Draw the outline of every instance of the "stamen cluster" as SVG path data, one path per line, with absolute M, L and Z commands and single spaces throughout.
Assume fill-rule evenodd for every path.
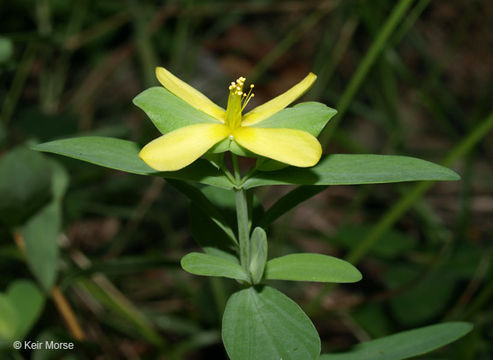
M 253 89 L 255 84 L 251 84 L 248 93 L 244 92 L 243 91 L 243 87 L 246 80 L 246 78 L 244 77 L 239 77 L 235 82 L 231 82 L 230 87 L 229 85 L 230 95 L 242 96 L 241 103 L 241 110 L 242 112 L 249 102 L 254 96 Z

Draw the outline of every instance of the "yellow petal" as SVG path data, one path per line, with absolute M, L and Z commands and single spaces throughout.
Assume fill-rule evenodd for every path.
M 322 153 L 322 149 L 320 144 L 316 138 L 307 132 L 299 130 L 282 128 L 266 128 L 240 127 L 233 131 L 234 138 L 237 143 L 247 149 L 259 155 L 276 160 L 281 162 L 299 167 L 309 167 L 315 165 L 320 159 Z
M 243 116 L 242 126 L 249 126 L 259 122 L 269 117 L 283 109 L 305 93 L 311 86 L 317 77 L 314 73 L 309 73 L 303 80 L 284 93 L 261 105 L 255 108 Z
M 230 135 L 231 131 L 227 126 L 220 124 L 197 124 L 180 128 L 170 132 L 148 143 L 139 153 L 140 158 L 151 167 L 159 171 L 173 171 L 178 170 L 192 163 L 218 142 Z
M 225 110 L 218 106 L 203 94 L 191 86 L 184 82 L 162 67 L 156 67 L 156 76 L 160 83 L 173 94 L 185 101 L 192 106 L 217 119 L 224 123 Z

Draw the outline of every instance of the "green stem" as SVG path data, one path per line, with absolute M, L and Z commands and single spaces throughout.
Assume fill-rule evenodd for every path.
M 243 188 L 235 191 L 236 210 L 237 214 L 238 232 L 239 248 L 240 258 L 240 262 L 244 269 L 249 275 L 250 253 L 250 248 L 249 244 L 250 240 L 249 231 L 250 228 L 249 223 L 249 216 L 247 196 L 247 192 Z
M 250 254 L 250 216 L 251 216 L 248 205 L 247 190 L 240 188 L 235 190 L 236 216 L 237 214 L 238 234 L 240 262 L 247 274 L 249 274 Z M 241 184 L 241 176 L 238 161 L 238 157 L 234 154 L 232 154 L 232 158 L 235 178 L 237 184 Z

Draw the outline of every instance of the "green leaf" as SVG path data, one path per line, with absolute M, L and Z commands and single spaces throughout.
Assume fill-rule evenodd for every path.
M 318 359 L 320 352 L 320 340 L 317 332 L 311 321 L 298 305 L 279 291 L 267 286 L 251 287 L 240 291 L 232 295 L 227 303 L 222 322 L 222 337 L 227 352 L 231 360 L 256 360 L 260 359 L 307 360 Z
M 386 183 L 411 181 L 434 180 L 457 180 L 461 178 L 452 170 L 427 161 L 411 157 L 391 155 L 368 155 L 346 154 L 326 155 L 316 166 L 309 168 L 298 168 L 292 167 L 272 172 L 257 172 L 244 183 L 244 189 L 254 188 L 258 186 L 295 184 L 304 185 L 340 185 Z
M 7 291 L 7 296 L 13 305 L 17 314 L 18 324 L 15 330 L 15 334 L 14 339 L 21 341 L 27 334 L 41 314 L 44 306 L 45 300 L 44 296 L 40 289 L 31 281 L 27 280 L 17 280 L 11 285 L 10 285 Z
M 62 200 L 69 182 L 68 175 L 64 169 L 54 161 L 50 161 L 47 165 L 51 168 L 52 176 L 51 192 L 52 194 L 52 202 L 46 206 L 28 220 L 21 229 L 21 233 L 24 239 L 26 260 L 31 270 L 46 291 L 50 290 L 55 280 L 58 263 L 58 240 L 61 228 L 62 218 Z
M 228 260 L 222 257 L 219 257 L 207 254 L 193 252 L 184 256 L 181 260 L 181 265 L 184 270 L 192 274 L 207 276 L 217 276 L 240 280 L 243 281 L 249 281 L 248 276 L 243 268 L 237 263 Z
M 324 104 L 316 102 L 303 102 L 292 107 L 283 109 L 270 117 L 256 124 L 252 125 L 252 127 L 270 128 L 290 128 L 305 131 L 317 137 L 330 119 L 338 112 L 334 109 L 328 107 Z
M 55 280 L 58 263 L 58 240 L 61 224 L 59 203 L 52 203 L 43 208 L 38 214 L 35 215 L 22 227 L 21 231 L 25 244 L 25 250 L 27 262 L 32 272 L 46 291 L 50 290 Z
M 260 227 L 256 227 L 253 232 L 251 237 L 250 244 L 250 262 L 249 269 L 252 279 L 253 283 L 256 284 L 260 282 L 262 278 L 264 271 L 267 259 L 268 246 L 267 241 L 267 237 L 265 231 Z
M 203 112 L 193 107 L 183 100 L 173 94 L 163 87 L 152 87 L 142 92 L 133 99 L 134 104 L 143 110 L 151 120 L 159 131 L 164 134 L 182 127 L 202 123 L 219 123 L 219 121 Z
M 323 282 L 346 283 L 350 283 L 360 281 L 362 277 L 361 273 L 351 264 L 341 259 L 330 256 L 319 254 L 302 253 L 298 254 L 292 254 L 272 259 L 266 263 L 265 279 L 270 280 L 282 280 L 305 281 Z
M 48 202 L 50 198 L 51 171 L 46 171 L 50 164 L 48 160 L 40 154 L 23 147 L 18 147 L 8 153 L 0 158 L 0 222 L 10 227 L 18 226 Z
M 13 303 L 6 295 L 0 293 L 0 348 L 4 347 L 11 346 L 11 341 L 16 340 L 15 337 L 16 330 L 19 326 L 19 321 L 18 316 Z
M 427 353 L 455 341 L 471 331 L 473 325 L 465 322 L 451 322 L 433 325 L 399 333 L 378 339 L 362 343 L 349 352 L 338 354 L 323 354 L 319 360 L 399 360 L 408 358 Z
M 33 146 L 31 149 L 58 154 L 85 161 L 101 166 L 136 174 L 143 175 L 156 175 L 172 179 L 198 181 L 202 183 L 227 189 L 232 189 L 233 187 L 230 181 L 215 167 L 205 160 L 198 160 L 189 166 L 181 170 L 173 172 L 158 172 L 150 167 L 141 160 L 138 155 L 140 151 L 139 146 L 133 142 L 114 138 L 90 136 L 91 137 L 83 137 L 57 140 Z

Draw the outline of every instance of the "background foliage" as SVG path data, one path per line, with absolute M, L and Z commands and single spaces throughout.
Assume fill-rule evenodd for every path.
M 241 75 L 256 83 L 256 105 L 283 91 L 312 70 L 320 77 L 305 98 L 323 102 L 340 111 L 336 121 L 326 134 L 328 153 L 404 154 L 446 164 L 463 175 L 459 182 L 330 187 L 270 225 L 269 249 L 275 255 L 312 251 L 346 258 L 358 266 L 365 278 L 359 283 L 326 288 L 315 283 L 275 283 L 308 312 L 321 336 L 323 353 L 342 350 L 357 342 L 440 321 L 465 320 L 475 323 L 475 330 L 462 340 L 423 359 L 490 359 L 493 352 L 492 269 L 493 201 L 491 128 L 493 124 L 492 105 L 493 34 L 489 30 L 493 7 L 489 1 L 374 0 L 314 1 L 157 1 L 23 0 L 0 3 L 0 264 L 0 342 L 9 357 L 50 358 L 44 352 L 13 354 L 8 338 L 77 340 L 77 352 L 66 352 L 66 358 L 225 358 L 218 327 L 227 297 L 236 287 L 232 280 L 196 278 L 180 270 L 179 261 L 211 227 L 199 208 L 188 209 L 188 201 L 167 181 L 111 171 L 74 160 L 43 155 L 26 149 L 29 143 L 80 134 L 114 136 L 145 144 L 158 134 L 148 119 L 130 101 L 147 86 L 156 85 L 154 66 L 163 65 L 222 104 L 226 101 L 227 83 Z M 267 208 L 290 187 L 260 188 L 255 191 L 260 204 Z M 207 195 L 228 210 L 234 205 L 221 191 L 213 190 Z M 309 197 L 318 191 L 314 190 L 292 196 Z

